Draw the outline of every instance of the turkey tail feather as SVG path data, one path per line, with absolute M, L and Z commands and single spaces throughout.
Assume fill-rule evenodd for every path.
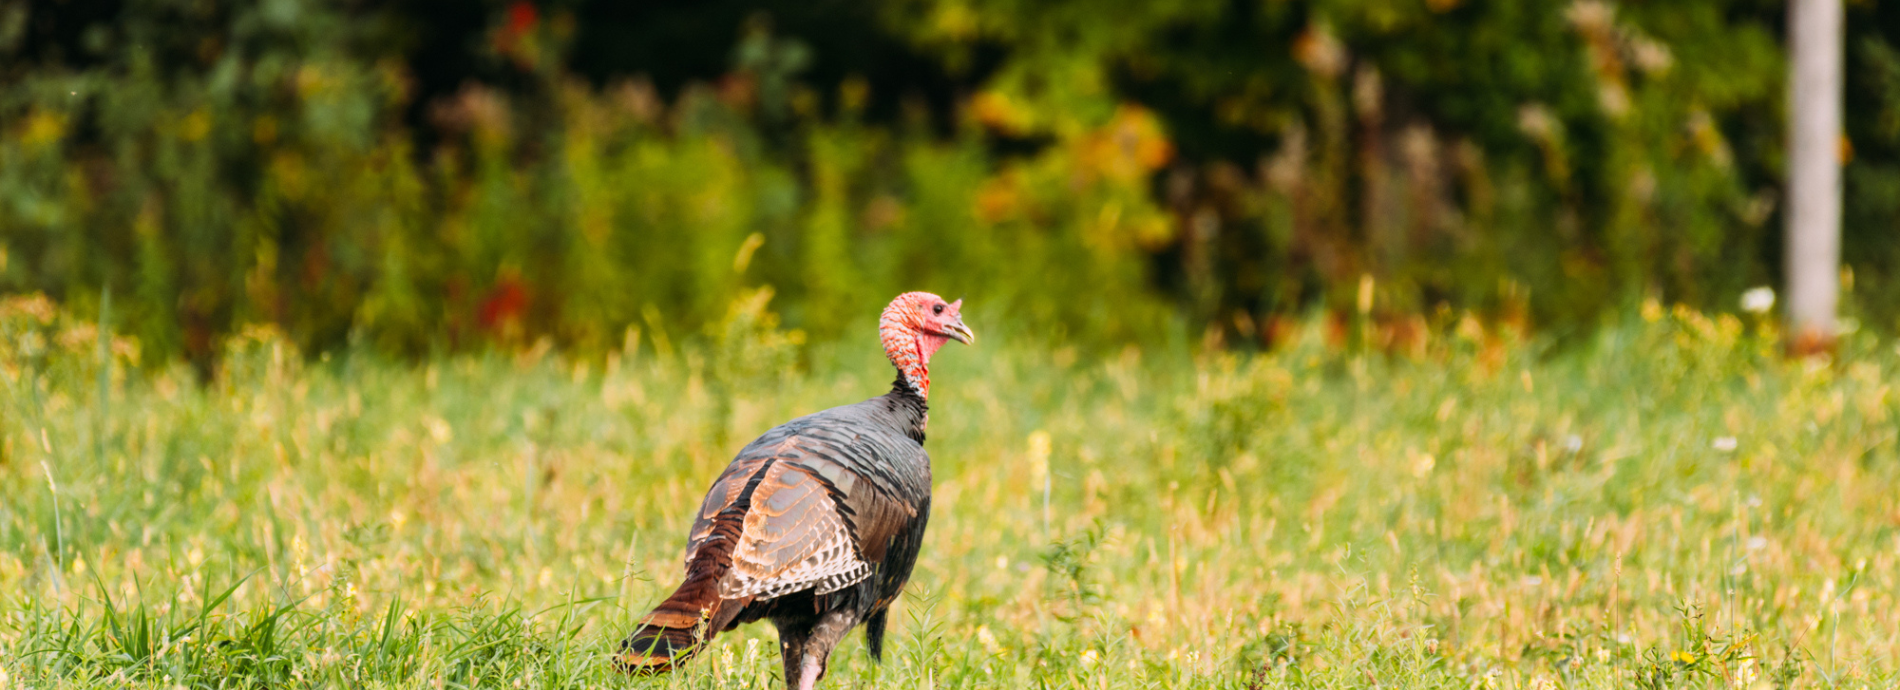
M 639 627 L 623 642 L 614 663 L 623 672 L 647 675 L 668 672 L 697 654 L 720 630 L 724 629 L 743 606 L 742 602 L 724 600 L 717 596 L 717 588 L 713 578 L 688 578 L 674 594 L 641 619 Z

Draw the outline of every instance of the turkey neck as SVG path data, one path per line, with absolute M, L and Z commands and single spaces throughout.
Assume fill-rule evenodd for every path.
M 898 372 L 891 391 L 886 397 L 890 401 L 893 413 L 899 415 L 899 424 L 909 436 L 921 444 L 924 440 L 928 417 L 928 399 L 930 384 L 928 368 L 929 359 L 947 340 L 943 337 L 919 333 L 914 330 L 901 328 L 886 328 L 882 334 L 887 357 Z
M 890 392 L 884 396 L 889 402 L 891 411 L 899 417 L 900 425 L 908 436 L 920 444 L 924 443 L 928 417 L 928 405 L 925 392 L 919 391 L 904 371 L 900 369 Z
M 897 370 L 897 376 L 891 392 L 886 397 L 892 401 L 893 411 L 904 417 L 906 433 L 922 444 L 927 423 L 927 402 L 930 386 L 928 367 L 930 358 L 949 340 L 946 336 L 923 332 L 895 321 L 888 310 L 879 333 L 888 359 Z
M 931 358 L 948 340 L 946 336 L 918 332 L 914 329 L 886 324 L 881 330 L 881 339 L 888 359 L 897 370 L 900 384 L 904 384 L 920 401 L 927 399 L 930 389 L 928 366 Z

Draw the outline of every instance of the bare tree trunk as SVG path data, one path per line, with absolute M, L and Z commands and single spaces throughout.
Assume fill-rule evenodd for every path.
M 1839 281 L 1841 198 L 1841 139 L 1843 76 L 1843 0 L 1791 0 L 1789 4 L 1790 86 L 1789 168 L 1787 222 L 1788 313 L 1792 350 L 1799 355 L 1828 349 L 1835 336 Z

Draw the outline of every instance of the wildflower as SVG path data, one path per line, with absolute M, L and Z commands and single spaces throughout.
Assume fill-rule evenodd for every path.
M 1654 74 L 1666 73 L 1673 64 L 1672 54 L 1666 45 L 1648 37 L 1638 36 L 1631 38 L 1629 48 L 1633 62 L 1644 71 Z M 1757 289 L 1768 290 L 1765 287 Z
M 1755 314 L 1765 314 L 1773 308 L 1776 300 L 1775 292 L 1769 286 L 1759 286 L 1745 291 L 1741 297 L 1741 309 L 1745 312 Z
M 1336 76 L 1344 70 L 1349 56 L 1344 46 L 1333 34 L 1329 26 L 1323 23 L 1315 23 L 1307 28 L 1295 41 L 1293 48 L 1295 59 L 1310 71 L 1323 76 Z
M 1614 17 L 1613 6 L 1600 0 L 1579 0 L 1570 5 L 1565 12 L 1565 17 L 1575 26 L 1587 32 L 1606 32 L 1613 27 Z
M 1540 104 L 1531 104 L 1520 107 L 1518 114 L 1518 123 L 1520 130 L 1534 139 L 1540 141 L 1547 141 L 1553 138 L 1560 123 L 1548 108 Z
M 1091 649 L 1084 652 L 1081 657 L 1081 661 L 1084 667 L 1089 668 L 1093 668 L 1099 660 L 1099 655 L 1096 650 Z
M 1738 446 L 1738 440 L 1732 436 L 1724 436 L 1713 439 L 1712 448 L 1720 452 L 1726 453 L 1735 451 Z
M 1644 299 L 1640 310 L 1642 318 L 1648 322 L 1656 322 L 1665 314 L 1659 301 L 1653 297 Z
M 1731 688 L 1750 688 L 1760 677 L 1753 658 L 1746 658 L 1740 662 L 1731 680 Z
M 976 632 L 976 635 L 979 642 L 988 653 L 995 654 L 1000 651 L 1000 646 L 991 630 L 986 626 L 980 626 Z

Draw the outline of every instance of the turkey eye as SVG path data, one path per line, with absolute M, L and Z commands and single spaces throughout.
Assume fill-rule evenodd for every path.
M 933 306 L 933 314 L 941 314 L 946 306 L 940 303 Z

